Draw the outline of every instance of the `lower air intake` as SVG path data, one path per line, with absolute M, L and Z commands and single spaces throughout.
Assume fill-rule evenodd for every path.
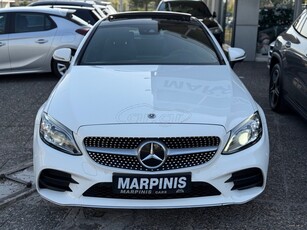
M 189 193 L 169 194 L 170 195 L 164 194 L 153 194 L 149 195 L 137 194 L 117 194 L 113 193 L 112 187 L 112 183 L 99 183 L 94 185 L 86 191 L 84 192 L 83 196 L 92 197 L 106 198 L 125 199 L 141 199 L 145 200 L 160 199 L 169 199 L 188 198 L 199 197 L 214 196 L 222 194 L 216 188 L 209 184 L 204 182 L 192 182 L 191 186 L 191 190 Z
M 251 188 L 256 187 L 262 187 L 263 185 L 263 176 L 262 171 L 258 168 L 249 168 L 251 169 L 246 169 L 232 173 L 232 175 L 225 183 L 233 182 L 234 186 L 233 185 L 232 190 L 242 190 Z
M 69 186 L 70 182 L 71 183 L 79 184 L 74 180 L 72 179 L 71 174 L 64 172 L 56 170 L 50 169 L 46 169 L 42 171 L 39 178 L 39 188 L 44 188 L 56 191 L 64 192 L 67 191 L 72 191 Z

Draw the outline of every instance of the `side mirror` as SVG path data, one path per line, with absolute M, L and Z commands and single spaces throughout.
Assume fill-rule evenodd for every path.
M 63 62 L 70 62 L 72 57 L 72 52 L 70 48 L 62 48 L 58 49 L 54 52 L 53 57 L 55 60 Z
M 246 57 L 245 51 L 243 49 L 239 48 L 229 47 L 228 51 L 229 53 L 229 57 L 231 62 L 236 62 L 243 61 Z
M 212 15 L 213 18 L 216 18 L 217 16 L 216 12 L 214 11 Z
M 228 49 L 228 55 L 231 66 L 232 68 L 236 63 L 241 62 L 246 58 L 246 54 L 244 50 L 240 48 L 236 48 L 230 47 Z

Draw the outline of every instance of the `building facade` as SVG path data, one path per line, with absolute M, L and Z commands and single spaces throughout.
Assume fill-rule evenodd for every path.
M 11 6 L 11 4 L 15 2 L 15 0 L 0 0 L 0 8 L 7 8 Z
M 266 60 L 270 42 L 275 40 L 280 33 L 287 29 L 294 19 L 298 17 L 302 10 L 306 8 L 307 0 L 205 0 L 212 12 L 215 11 L 218 17 L 217 19 L 224 29 L 224 39 L 226 43 L 232 46 L 243 48 L 246 52 L 247 56 L 246 61 L 262 60 Z

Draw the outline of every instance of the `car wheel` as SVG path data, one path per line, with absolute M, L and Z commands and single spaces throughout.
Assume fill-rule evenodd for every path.
M 282 70 L 279 64 L 275 64 L 271 72 L 270 71 L 270 76 L 269 95 L 269 99 L 270 107 L 271 107 L 273 111 L 280 112 L 284 112 L 286 107 L 285 102 L 283 97 L 282 80 L 281 82 L 282 74 Z
M 52 71 L 55 76 L 59 78 L 61 78 L 65 73 L 69 66 L 69 63 L 58 61 L 54 59 L 52 61 Z

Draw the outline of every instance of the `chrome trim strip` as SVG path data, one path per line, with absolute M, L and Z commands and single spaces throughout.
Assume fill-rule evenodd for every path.
M 176 149 L 166 149 L 168 150 L 167 154 L 168 156 L 179 155 L 185 155 L 197 153 L 206 152 L 212 152 L 217 151 L 218 147 L 219 146 L 212 146 L 208 147 L 204 147 L 192 148 Z
M 191 148 L 177 149 L 167 149 L 167 154 L 168 156 L 181 155 L 185 155 L 197 153 L 206 152 L 213 152 L 217 151 L 218 147 L 219 146 L 212 146 L 208 147 Z M 110 154 L 121 155 L 136 156 L 138 155 L 137 150 L 138 149 L 116 149 L 108 148 L 90 147 L 86 147 L 86 150 L 89 152 L 101 153 Z
M 111 154 L 120 155 L 137 156 L 137 149 L 116 149 L 108 148 L 92 147 L 86 147 L 86 150 L 89 152 L 102 153 Z

